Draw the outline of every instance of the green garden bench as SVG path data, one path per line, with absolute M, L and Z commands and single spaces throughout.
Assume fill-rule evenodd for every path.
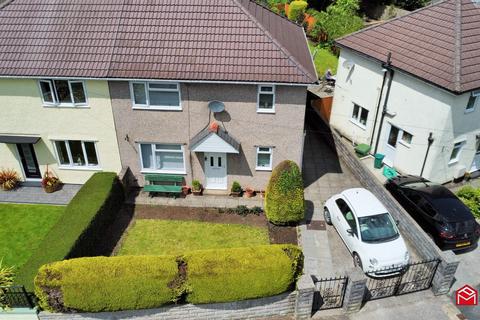
M 182 193 L 183 176 L 167 174 L 145 174 L 145 181 L 149 183 L 145 185 L 143 189 L 145 192 L 149 192 L 151 196 L 156 193 L 164 193 L 173 194 L 175 198 Z

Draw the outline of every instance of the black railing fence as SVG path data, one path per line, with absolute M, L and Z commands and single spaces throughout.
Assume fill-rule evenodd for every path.
M 0 290 L 5 298 L 5 301 L 8 306 L 12 308 L 33 308 L 35 305 L 34 301 L 35 301 L 33 293 L 27 292 L 24 286 L 10 286 L 6 287 L 0 287 Z
M 344 297 L 346 288 L 347 287 L 348 277 L 342 276 L 343 277 L 324 278 L 318 279 L 314 277 L 313 280 L 315 284 L 315 291 L 313 305 L 313 312 L 320 310 L 330 309 L 335 308 L 341 308 L 343 304 Z

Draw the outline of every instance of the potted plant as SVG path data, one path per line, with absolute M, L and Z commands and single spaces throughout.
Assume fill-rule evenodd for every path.
M 61 180 L 48 170 L 48 166 L 47 169 L 42 180 L 42 186 L 44 189 L 46 193 L 52 193 L 56 191 L 60 188 L 62 184 Z
M 240 196 L 242 192 L 242 189 L 240 183 L 238 181 L 234 181 L 232 184 L 231 191 L 231 196 L 237 197 L 241 197 Z
M 20 182 L 20 178 L 16 171 L 12 169 L 3 169 L 5 170 L 0 170 L 0 185 L 3 190 L 8 191 L 16 188 Z
M 197 180 L 193 180 L 192 183 L 192 193 L 197 196 L 202 195 L 202 193 L 203 189 L 201 184 L 200 181 Z
M 245 190 L 245 196 L 248 198 L 250 198 L 254 196 L 255 194 L 255 192 L 253 188 L 251 187 L 247 187 Z

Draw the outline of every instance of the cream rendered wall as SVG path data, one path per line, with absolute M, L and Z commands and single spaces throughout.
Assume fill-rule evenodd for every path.
M 454 173 L 462 166 L 470 168 L 473 159 L 476 137 L 480 128 L 480 106 L 472 113 L 465 114 L 469 93 L 458 96 L 422 81 L 395 69 L 395 72 L 388 103 L 388 112 L 385 119 L 378 145 L 378 152 L 384 153 L 388 134 L 388 122 L 412 134 L 413 138 L 411 145 L 398 143 L 393 165 L 403 173 L 419 175 L 427 149 L 429 132 L 432 132 L 435 140 L 430 150 L 423 176 L 434 181 L 443 183 L 452 180 Z M 370 144 L 376 110 L 378 103 L 383 74 L 381 63 L 375 62 L 347 49 L 342 49 L 340 57 L 334 98 L 330 123 L 345 136 L 357 143 L 365 143 Z M 369 110 L 369 114 L 366 128 L 362 128 L 350 121 L 353 109 L 353 102 Z M 450 156 L 454 143 L 463 139 L 467 141 L 458 163 L 448 164 Z M 383 104 L 382 99 L 372 146 L 372 153 L 376 142 Z M 346 68 L 347 63 L 354 66 L 350 68 Z
M 48 165 L 50 170 L 57 174 L 64 183 L 83 183 L 96 171 L 81 169 L 69 169 L 59 168 L 54 149 L 51 139 L 91 139 L 95 141 L 101 170 L 119 172 L 121 167 L 112 110 L 107 81 L 85 81 L 89 107 L 69 108 L 43 107 L 37 80 L 29 79 L 0 79 L 0 134 L 40 135 L 41 139 L 34 147 L 42 175 Z M 17 150 L 15 145 L 0 143 L 0 168 L 13 168 L 22 173 Z

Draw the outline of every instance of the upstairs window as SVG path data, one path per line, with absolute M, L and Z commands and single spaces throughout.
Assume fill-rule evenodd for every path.
M 181 110 L 180 88 L 178 83 L 169 83 L 147 82 L 130 82 L 131 90 L 131 94 L 134 108 L 154 109 L 161 110 Z
M 454 163 L 458 161 L 460 157 L 461 151 L 465 143 L 465 141 L 463 141 L 455 143 L 451 154 L 449 164 Z
M 262 113 L 274 113 L 275 111 L 275 86 L 271 85 L 259 85 L 258 88 L 258 96 L 257 101 L 258 99 L 257 108 L 257 112 Z
M 85 87 L 83 81 L 73 80 L 40 80 L 39 83 L 42 99 L 44 105 L 57 106 L 87 106 L 87 99 Z
M 466 107 L 465 112 L 471 112 L 475 110 L 476 106 L 478 103 L 480 94 L 480 90 L 476 90 L 478 91 L 473 91 L 470 96 Z

